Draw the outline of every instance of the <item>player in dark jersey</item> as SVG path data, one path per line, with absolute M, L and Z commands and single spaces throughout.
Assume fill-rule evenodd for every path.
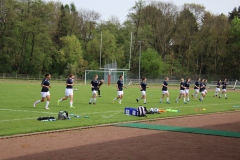
M 147 78 L 145 77 L 141 79 L 143 80 L 142 81 L 139 86 L 140 87 L 140 91 L 142 95 L 142 97 L 136 99 L 136 100 L 138 103 L 140 99 L 144 99 L 144 104 L 146 104 L 146 88 L 148 88 L 147 85 L 146 80 L 147 82 Z
M 195 93 L 193 95 L 192 93 L 192 98 L 197 99 L 199 93 L 200 85 L 200 80 L 201 80 L 199 77 L 195 83 L 194 88 Z
M 41 100 L 36 100 L 38 101 L 34 102 L 33 106 L 36 107 L 36 103 L 37 104 L 41 102 L 44 102 L 45 98 L 47 99 L 45 107 L 45 109 L 50 109 L 48 108 L 50 101 L 50 95 L 49 88 L 51 88 L 50 83 L 51 76 L 50 74 L 46 74 L 44 79 L 42 80 L 41 87 L 42 87 L 41 92 L 41 98 L 42 96 Z
M 216 87 L 215 93 L 213 97 L 217 97 L 218 95 L 221 91 L 220 90 L 221 84 L 221 80 L 222 79 L 218 80 Z
M 90 99 L 89 104 L 92 104 L 92 100 L 94 105 L 96 104 L 96 100 L 98 87 L 97 87 L 99 83 L 98 79 L 98 75 L 95 75 L 93 81 L 92 79 L 91 83 L 92 97 Z
M 116 101 L 114 100 L 120 99 L 119 102 L 120 105 L 122 102 L 123 97 L 124 93 L 123 91 L 123 87 L 127 89 L 128 88 L 124 86 L 123 81 L 123 77 L 121 74 L 119 77 L 119 81 L 118 79 L 116 86 L 117 90 L 117 97 L 113 99 L 113 103 Z
M 168 85 L 169 78 L 167 77 L 166 77 L 162 84 L 162 97 L 159 102 L 160 103 L 162 103 L 163 99 L 165 95 L 167 96 L 166 101 L 167 104 L 170 104 L 169 98 Z
M 178 101 L 182 96 L 184 98 L 184 102 L 186 105 L 186 98 L 185 89 L 186 89 L 184 80 L 182 77 L 180 84 L 180 91 L 179 95 L 176 100 L 175 102 L 178 103 Z
M 200 90 L 201 96 L 199 100 L 202 102 L 204 98 L 206 93 L 205 90 L 206 87 L 204 83 L 205 80 L 203 78 L 200 83 Z
M 99 82 L 97 87 L 98 91 L 98 96 L 101 97 L 100 92 L 100 88 L 102 85 L 104 81 L 102 78 Z
M 186 98 L 188 102 L 190 102 L 189 95 L 189 90 L 191 83 L 191 79 L 189 78 L 188 77 L 184 85 L 186 87 L 185 90 Z
M 64 97 L 59 100 L 58 101 L 58 106 L 59 104 L 59 103 L 63 101 L 68 99 L 69 96 L 70 98 L 70 108 L 76 108 L 74 107 L 73 106 L 73 93 L 74 79 L 74 75 L 72 74 L 70 74 L 69 77 L 66 82 L 65 97 Z
M 227 80 L 228 79 L 224 79 L 224 81 L 222 83 L 222 92 L 219 96 L 220 99 L 223 93 L 224 95 L 226 100 L 227 98 L 228 100 L 227 95 L 226 86 L 228 85 Z

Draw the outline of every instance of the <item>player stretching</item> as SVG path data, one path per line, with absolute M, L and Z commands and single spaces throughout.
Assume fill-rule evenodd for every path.
M 192 95 L 192 99 L 194 96 L 194 99 L 197 99 L 199 93 L 200 85 L 200 80 L 201 80 L 199 77 L 195 83 L 194 89 L 195 93 L 193 94 Z
M 113 99 L 113 103 L 114 103 L 116 99 L 120 99 L 119 102 L 120 105 L 122 102 L 123 97 L 124 93 L 123 91 L 123 87 L 127 89 L 128 88 L 124 86 L 123 83 L 123 76 L 121 75 L 120 74 L 119 79 L 116 85 L 117 89 L 117 97 Z
M 37 104 L 41 102 L 44 102 L 45 98 L 47 99 L 45 107 L 45 109 L 50 109 L 48 108 L 50 101 L 50 95 L 49 88 L 51 88 L 50 83 L 50 81 L 49 81 L 51 77 L 51 76 L 50 74 L 46 74 L 44 79 L 42 80 L 41 87 L 42 87 L 41 94 L 41 98 L 42 96 L 41 100 L 36 100 L 38 101 L 34 102 L 33 106 L 36 107 L 36 103 Z
M 180 91 L 179 95 L 176 100 L 175 102 L 178 103 L 178 101 L 183 95 L 184 100 L 184 104 L 186 104 L 186 96 L 185 91 L 186 87 L 185 86 L 184 80 L 182 77 L 180 84 Z
M 222 92 L 219 96 L 220 99 L 223 93 L 225 95 L 225 99 L 228 99 L 227 96 L 226 86 L 228 85 L 227 80 L 228 79 L 224 79 L 224 81 L 222 83 Z
M 185 83 L 185 88 L 186 86 L 185 91 L 186 97 L 188 102 L 190 102 L 189 95 L 189 90 L 191 82 L 191 79 L 189 78 L 188 77 Z
M 98 96 L 101 97 L 100 92 L 100 88 L 102 85 L 104 81 L 102 78 L 99 82 L 97 87 L 98 91 Z
M 221 80 L 218 80 L 216 88 L 215 93 L 213 97 L 217 97 L 220 92 L 221 92 L 220 89 L 221 84 Z
M 161 98 L 159 103 L 162 103 L 163 99 L 165 95 L 167 96 L 166 101 L 167 104 L 170 104 L 169 98 L 168 85 L 169 78 L 167 77 L 166 77 L 164 82 L 163 80 L 162 87 L 162 98 Z
M 199 100 L 202 102 L 205 96 L 206 91 L 205 93 L 205 87 L 206 87 L 204 83 L 205 80 L 203 78 L 200 84 L 200 90 L 201 96 Z
M 59 100 L 58 101 L 58 106 L 59 104 L 59 103 L 63 101 L 68 99 L 69 96 L 70 98 L 70 108 L 76 108 L 74 107 L 73 106 L 73 93 L 74 79 L 74 75 L 72 74 L 70 74 L 69 77 L 66 82 L 65 97 L 64 97 Z
M 140 89 L 142 96 L 141 98 L 137 98 L 136 100 L 138 103 L 140 99 L 144 99 L 144 104 L 146 104 L 146 88 L 148 88 L 147 85 L 146 80 L 147 82 L 147 78 L 145 77 L 141 79 L 143 80 L 142 81 L 139 86 L 140 88 Z
M 93 81 L 92 79 L 91 83 L 92 97 L 90 99 L 89 104 L 92 104 L 92 100 L 94 105 L 96 104 L 96 100 L 97 92 L 98 88 L 97 87 L 99 83 L 98 80 L 98 75 L 95 75 Z

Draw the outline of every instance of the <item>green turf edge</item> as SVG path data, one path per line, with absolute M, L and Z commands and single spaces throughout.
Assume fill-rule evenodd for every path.
M 139 128 L 143 129 L 158 130 L 168 131 L 177 132 L 189 133 L 200 134 L 207 135 L 220 136 L 227 137 L 240 138 L 240 132 L 236 132 L 220 130 L 216 130 L 200 128 L 182 127 L 178 126 L 174 126 L 160 125 L 153 124 L 135 123 L 129 123 L 125 124 L 118 124 L 116 125 L 122 127 Z

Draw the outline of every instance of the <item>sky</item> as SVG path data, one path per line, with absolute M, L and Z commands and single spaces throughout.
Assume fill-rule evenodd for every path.
M 118 17 L 118 18 L 122 24 L 127 18 L 127 14 L 128 14 L 130 9 L 135 5 L 136 0 L 45 0 L 48 1 L 57 1 L 62 2 L 65 6 L 65 4 L 69 4 L 72 2 L 74 3 L 77 9 L 93 10 L 101 15 L 101 20 L 105 20 L 105 21 L 109 20 L 111 16 Z M 162 0 L 160 1 L 162 2 L 172 2 L 178 6 L 183 6 L 184 3 L 193 3 L 200 4 L 206 7 L 206 11 L 212 12 L 210 13 L 214 14 L 220 14 L 222 13 L 226 15 L 233 10 L 234 7 L 239 7 L 240 5 L 240 0 Z M 147 3 L 151 1 L 149 0 L 145 0 Z M 159 1 L 161 0 L 156 0 L 154 1 Z

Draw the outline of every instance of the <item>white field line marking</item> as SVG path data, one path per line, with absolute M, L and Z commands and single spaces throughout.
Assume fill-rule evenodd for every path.
M 48 112 L 43 112 L 35 111 L 23 110 L 19 110 L 5 109 L 0 109 L 0 110 L 5 111 L 19 112 L 23 112 L 36 113 L 50 114 L 56 114 L 58 113 Z
M 51 114 L 56 114 L 56 115 L 59 113 L 44 112 L 35 111 L 21 110 L 4 109 L 0 109 L 0 110 L 7 111 L 18 112 L 22 112 L 37 113 L 49 114 L 53 115 Z M 29 120 L 36 119 L 39 117 L 34 117 L 36 118 L 30 118 L 16 119 L 4 120 L 0 120 L 0 122 L 5 122 L 14 121 Z M 86 115 L 102 114 L 103 114 L 103 113 L 104 112 L 91 112 L 92 113 L 80 113 Z M 104 113 L 117 113 L 124 112 L 122 111 L 118 110 L 120 111 L 109 111 L 105 112 Z
M 18 119 L 4 120 L 0 120 L 0 122 L 4 122 L 15 121 L 28 120 L 37 119 L 37 117 L 33 118 L 28 118 Z
M 200 107 L 215 106 L 230 105 L 237 104 L 235 103 L 224 103 L 220 104 L 208 104 L 196 105 L 192 106 L 191 104 L 191 106 L 187 104 L 183 106 L 169 107 L 161 107 L 164 108 L 187 108 L 196 107 Z M 203 102 L 202 102 L 200 103 L 205 103 Z M 236 103 L 240 103 L 240 102 L 238 102 Z

